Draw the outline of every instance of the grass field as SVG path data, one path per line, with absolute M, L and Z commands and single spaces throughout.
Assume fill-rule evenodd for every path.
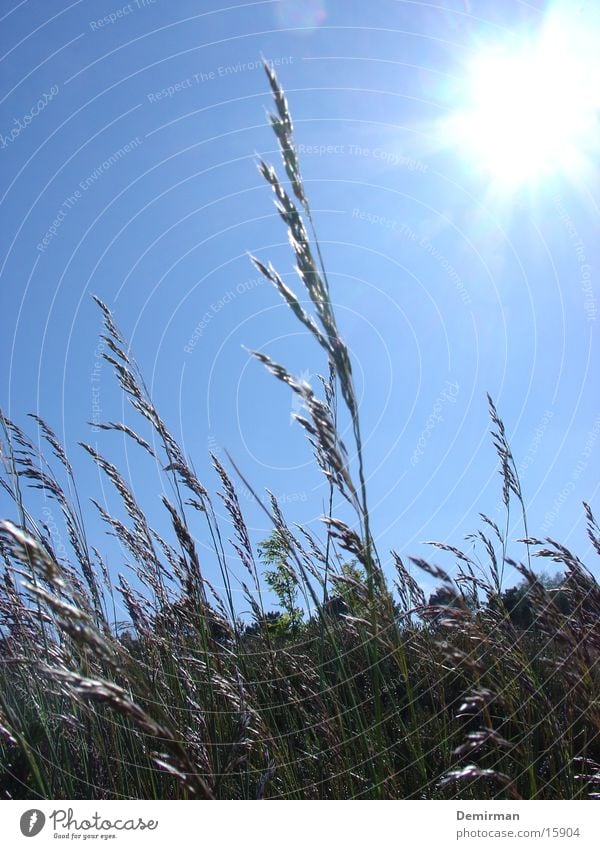
M 97 299 L 104 323 L 105 358 L 136 413 L 154 432 L 152 446 L 127 425 L 103 424 L 135 441 L 162 466 L 174 497 L 162 497 L 171 530 L 167 539 L 149 526 L 142 504 L 118 469 L 89 445 L 83 446 L 120 497 L 126 521 L 95 506 L 135 572 L 136 581 L 111 575 L 86 530 L 71 464 L 50 427 L 35 417 L 48 453 L 44 457 L 18 425 L 2 416 L 2 486 L 15 504 L 12 519 L 1 523 L 0 641 L 0 794 L 2 798 L 406 799 L 593 798 L 600 782 L 599 698 L 600 588 L 583 562 L 556 541 L 536 539 L 529 530 L 517 471 L 499 414 L 490 398 L 491 434 L 497 450 L 505 509 L 521 511 L 524 530 L 520 559 L 508 559 L 507 531 L 486 516 L 469 539 L 469 553 L 439 544 L 453 577 L 420 559 L 409 564 L 394 554 L 395 578 L 384 574 L 371 529 L 359 414 L 349 354 L 338 330 L 322 256 L 293 141 L 293 127 L 286 99 L 273 73 L 266 68 L 276 107 L 270 121 L 280 146 L 286 185 L 271 164 L 259 163 L 289 237 L 304 295 L 298 299 L 274 268 L 253 260 L 323 351 L 326 375 L 319 388 L 308 385 L 259 352 L 253 355 L 302 401 L 301 424 L 332 494 L 343 496 L 355 521 L 325 515 L 322 540 L 287 521 L 275 499 L 259 496 L 272 524 L 272 534 L 258 546 L 252 544 L 236 492 L 237 473 L 212 457 L 222 485 L 219 493 L 236 532 L 232 542 L 224 538 L 211 497 L 151 401 L 138 368 L 107 307 Z M 32 485 L 60 509 L 69 541 L 69 554 L 55 552 L 48 527 L 31 513 L 27 495 Z M 193 530 L 200 520 L 212 545 L 224 590 L 218 592 L 204 576 Z M 226 553 L 232 545 L 245 576 L 243 593 L 253 621 L 239 618 Z M 337 430 L 340 419 L 350 422 L 356 462 L 351 463 Z M 522 573 L 521 587 L 506 590 L 502 576 L 507 561 Z M 420 570 L 440 587 L 428 600 L 414 576 Z M 600 554 L 600 530 L 586 504 L 590 540 Z M 560 574 L 555 581 L 542 580 L 533 558 Z M 114 621 L 117 602 L 128 610 L 128 622 Z M 275 611 L 265 603 L 265 588 L 280 601 Z

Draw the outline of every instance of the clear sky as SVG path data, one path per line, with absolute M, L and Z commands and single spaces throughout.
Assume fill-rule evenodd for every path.
M 115 499 L 77 443 L 88 441 L 122 467 L 154 524 L 158 524 L 160 475 L 140 450 L 112 434 L 94 432 L 87 421 L 124 420 L 137 430 L 140 421 L 124 406 L 108 366 L 98 359 L 99 312 L 89 296 L 95 292 L 110 306 L 145 375 L 158 408 L 212 492 L 219 486 L 207 453 L 229 451 L 254 487 L 279 495 L 287 518 L 317 530 L 328 490 L 313 463 L 288 391 L 249 357 L 243 346 L 261 350 L 312 382 L 327 364 L 277 295 L 250 265 L 247 252 L 273 262 L 289 284 L 296 285 L 285 233 L 255 166 L 255 153 L 280 165 L 264 110 L 272 105 L 259 55 L 272 60 L 290 102 L 305 182 L 312 203 L 342 333 L 351 351 L 361 408 L 373 526 L 380 554 L 424 555 L 424 539 L 460 544 L 484 512 L 503 522 L 496 459 L 490 436 L 485 392 L 492 394 L 508 432 L 526 495 L 531 533 L 570 545 L 594 568 L 580 501 L 588 500 L 598 513 L 600 410 L 598 398 L 598 224 L 597 67 L 593 52 L 600 30 L 596 4 L 461 0 L 435 3 L 341 0 L 243 2 L 226 6 L 207 0 L 54 0 L 0 0 L 1 78 L 0 116 L 1 405 L 22 426 L 28 411 L 39 412 L 59 433 L 76 468 L 81 494 L 115 506 Z M 242 487 L 241 497 L 255 541 L 265 537 L 269 527 Z M 90 532 L 117 572 L 121 554 L 101 533 L 90 506 Z M 198 523 L 197 538 L 211 570 L 206 531 Z

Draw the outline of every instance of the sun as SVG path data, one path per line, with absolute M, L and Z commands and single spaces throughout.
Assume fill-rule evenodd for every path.
M 535 39 L 524 39 L 517 45 L 489 45 L 477 52 L 467 69 L 460 101 L 443 127 L 446 140 L 464 155 L 473 168 L 484 173 L 499 191 L 509 191 L 525 184 L 539 183 L 558 175 L 581 177 L 599 153 L 600 62 L 597 49 L 586 50 L 591 32 L 577 33 L 573 16 L 564 23 L 557 16 L 549 19 Z

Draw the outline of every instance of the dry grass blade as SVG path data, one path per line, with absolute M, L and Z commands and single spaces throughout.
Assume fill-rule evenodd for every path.
M 124 433 L 132 439 L 145 450 L 156 460 L 156 455 L 147 441 L 142 438 L 131 428 L 123 423 L 107 422 L 109 423 L 95 423 L 87 422 L 91 425 L 102 430 L 112 430 Z
M 492 433 L 493 442 L 501 462 L 501 473 L 503 480 L 503 498 L 506 505 L 508 505 L 511 490 L 522 503 L 522 494 L 515 463 L 506 435 L 505 427 L 497 412 L 495 405 L 489 393 L 487 396 L 491 419 L 496 428 Z
M 45 421 L 36 414 L 30 413 L 29 416 L 37 422 L 46 440 L 52 448 L 54 454 L 71 476 L 73 473 L 72 467 L 67 457 L 63 447 L 59 441 L 56 435 Z
M 262 275 L 267 279 L 274 284 L 276 288 L 296 316 L 307 328 L 315 337 L 319 343 L 325 350 L 329 356 L 333 356 L 333 350 L 330 344 L 321 332 L 312 317 L 307 314 L 301 305 L 294 293 L 285 284 L 277 272 L 272 265 L 266 266 L 255 257 L 251 256 L 251 260 Z
M 285 383 L 301 398 L 311 417 L 311 422 L 301 415 L 295 415 L 296 419 L 309 435 L 309 441 L 315 451 L 315 456 L 319 465 L 325 476 L 333 480 L 341 493 L 356 509 L 360 510 L 356 491 L 347 464 L 345 447 L 340 441 L 328 406 L 317 399 L 310 385 L 304 381 L 296 379 L 282 366 L 276 363 L 267 356 L 259 352 L 251 351 L 251 355 L 263 363 L 272 374 Z
M 158 756 L 158 760 L 164 759 L 164 763 L 169 765 L 170 773 L 184 782 L 189 790 L 200 798 L 207 799 L 214 798 L 212 791 L 207 783 L 189 760 L 184 748 L 167 727 L 154 719 L 139 705 L 135 702 L 125 690 L 112 682 L 87 678 L 74 672 L 58 670 L 48 666 L 44 671 L 51 679 L 60 680 L 74 691 L 78 696 L 87 700 L 106 704 L 114 710 L 128 718 L 156 744 L 167 749 L 167 753 Z
M 286 98 L 274 71 L 267 61 L 263 59 L 263 63 L 272 91 L 276 107 L 277 114 L 270 114 L 269 119 L 278 141 L 286 174 L 290 180 L 295 195 L 305 208 L 308 208 L 308 202 L 304 190 L 296 151 L 293 138 L 293 124 Z

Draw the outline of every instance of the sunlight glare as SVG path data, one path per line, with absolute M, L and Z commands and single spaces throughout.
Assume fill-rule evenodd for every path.
M 565 26 L 556 18 L 548 23 L 535 40 L 521 43 L 518 47 L 487 47 L 475 57 L 468 71 L 466 99 L 462 107 L 455 111 L 445 127 L 451 143 L 465 154 L 474 168 L 485 171 L 496 186 L 504 190 L 559 174 L 571 176 L 581 175 L 593 155 L 598 153 L 598 109 L 600 105 L 600 61 L 596 58 L 598 51 L 591 52 L 585 49 L 590 33 L 578 34 L 573 26 Z

